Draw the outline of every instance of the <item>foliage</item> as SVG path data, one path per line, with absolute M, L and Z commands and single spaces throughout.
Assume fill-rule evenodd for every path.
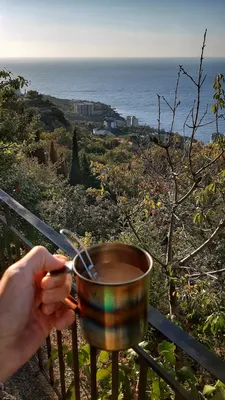
M 30 109 L 35 111 L 39 116 L 39 124 L 42 129 L 49 131 L 54 131 L 54 129 L 61 128 L 70 129 L 70 124 L 65 117 L 63 112 L 57 107 L 49 100 L 45 100 L 42 94 L 40 94 L 36 91 L 31 90 L 26 93 L 24 100 L 26 107 Z
M 24 140 L 33 139 L 33 131 L 37 123 L 33 110 L 26 110 L 25 103 L 20 97 L 21 89 L 22 89 L 29 84 L 23 77 L 19 76 L 15 78 L 11 75 L 13 74 L 5 69 L 0 72 L 0 148 L 5 149 L 11 147 L 15 148 L 15 142 L 18 144 L 23 144 Z
M 195 140 L 197 128 L 204 125 L 204 115 L 200 115 L 201 88 L 204 81 L 201 56 L 198 81 L 191 79 L 197 90 L 194 105 L 186 122 L 193 129 L 190 139 L 173 132 L 173 124 L 179 102 L 178 93 L 180 76 L 190 79 L 189 74 L 180 66 L 174 102 L 170 107 L 172 115 L 171 131 L 166 133 L 160 129 L 160 108 L 159 113 L 159 128 L 157 133 L 149 127 L 144 128 L 138 127 L 134 132 L 122 127 L 117 138 L 97 138 L 92 136 L 89 122 L 77 123 L 73 130 L 62 112 L 49 99 L 34 91 L 28 91 L 26 95 L 17 92 L 28 84 L 22 77 L 14 78 L 10 72 L 0 71 L 0 184 L 4 190 L 57 231 L 64 227 L 75 232 L 83 238 L 87 246 L 104 241 L 121 241 L 143 247 L 153 256 L 154 262 L 150 285 L 150 300 L 153 305 L 219 355 L 224 356 L 225 311 L 224 305 L 225 219 L 224 215 L 225 185 L 224 161 L 225 157 L 225 138 L 219 132 L 219 123 L 225 109 L 223 84 L 225 78 L 220 74 L 215 78 L 212 110 L 214 114 L 216 127 L 212 143 L 204 144 Z M 163 342 L 153 349 L 153 336 L 149 335 L 147 344 L 142 344 L 146 351 L 152 351 L 156 361 L 192 393 L 202 392 L 203 399 L 223 397 L 224 388 L 219 381 L 214 385 L 199 373 L 194 373 L 172 343 Z M 139 366 L 137 356 L 130 350 L 120 355 L 120 398 L 133 398 L 139 377 Z M 106 352 L 100 352 L 98 360 L 98 391 L 101 399 L 110 397 L 111 360 Z M 173 395 L 169 387 L 153 371 L 149 371 L 147 393 L 153 399 L 172 399 Z M 85 383 L 90 383 L 90 359 L 89 348 L 84 346 L 79 353 L 79 359 Z M 16 227 L 34 244 L 43 242 L 43 238 L 14 217 Z M 66 348 L 65 355 L 68 366 L 72 367 L 72 355 Z M 67 394 L 74 395 L 72 385 Z M 53 354 L 51 361 L 58 355 Z
M 201 391 L 199 390 L 201 377 L 196 378 L 193 370 L 189 367 L 185 366 L 181 368 L 177 367 L 178 362 L 176 352 L 176 346 L 168 341 L 159 342 L 158 349 L 158 353 L 153 359 L 174 378 L 176 379 L 192 394 L 193 398 L 198 398 L 200 393 L 204 399 L 211 398 L 217 400 L 222 400 L 225 393 L 225 385 L 218 380 L 215 385 L 205 385 Z M 140 378 L 140 367 L 138 357 L 133 348 L 119 354 L 119 399 L 135 398 L 138 390 L 138 382 Z M 111 371 L 112 365 L 111 354 L 106 351 L 100 350 L 97 356 L 97 378 L 98 400 L 111 399 L 112 377 Z M 174 399 L 174 393 L 166 382 L 156 374 L 153 370 L 149 369 L 147 377 L 146 395 L 155 400 L 164 400 Z M 78 352 L 81 391 L 87 392 L 91 385 L 90 362 L 90 349 L 89 345 L 83 345 Z M 66 367 L 73 370 L 73 355 L 66 345 L 63 345 L 64 360 Z M 52 348 L 51 356 L 46 363 L 46 367 L 56 367 L 56 362 L 58 358 L 58 352 L 57 348 Z M 74 395 L 74 381 L 72 380 L 67 391 L 67 399 L 72 399 Z M 145 341 L 138 344 L 149 354 L 149 343 Z

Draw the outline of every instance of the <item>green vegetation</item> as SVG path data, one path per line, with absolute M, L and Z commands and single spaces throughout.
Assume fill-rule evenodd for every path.
M 28 84 L 22 77 L 15 78 L 7 71 L 0 71 L 0 182 L 2 189 L 58 231 L 63 227 L 71 230 L 83 237 L 87 245 L 104 241 L 120 241 L 139 245 L 148 250 L 155 261 L 151 281 L 150 302 L 158 309 L 220 356 L 224 358 L 225 309 L 224 305 L 225 219 L 224 211 L 225 191 L 225 137 L 219 133 L 219 118 L 225 107 L 223 85 L 224 79 L 221 74 L 215 78 L 214 89 L 215 93 L 212 108 L 215 115 L 217 130 L 212 143 L 204 145 L 195 140 L 196 131 L 203 121 L 199 111 L 203 78 L 201 57 L 199 78 L 195 83 L 197 91 L 193 115 L 192 137 L 186 140 L 173 133 L 173 123 L 179 102 L 176 89 L 172 116 L 171 133 L 160 132 L 160 113 L 159 118 L 159 136 L 155 139 L 151 138 L 150 128 L 137 130 L 134 135 L 125 136 L 129 133 L 124 130 L 122 138 L 97 138 L 92 135 L 90 122 L 78 122 L 74 128 L 66 119 L 62 111 L 37 92 L 30 91 L 24 96 L 18 96 L 18 91 Z M 193 393 L 202 392 L 202 398 L 223 399 L 225 389 L 221 382 L 214 383 L 212 377 L 196 369 L 194 362 L 185 359 L 172 343 L 156 341 L 156 332 L 152 331 L 143 345 L 168 372 L 175 376 Z M 139 366 L 134 354 L 129 351 L 120 356 L 120 398 L 133 398 L 137 385 Z M 107 399 L 110 380 L 110 361 L 105 353 L 100 352 L 98 379 L 101 398 Z M 173 395 L 167 385 L 153 373 L 148 374 L 148 391 L 152 399 L 172 399 Z M 83 369 L 88 381 L 87 365 L 91 361 L 86 348 L 80 355 Z M 34 244 L 39 242 L 39 236 L 32 236 L 30 231 L 17 222 L 18 226 Z M 181 65 L 178 75 L 177 88 L 183 72 L 184 79 L 191 78 Z M 67 360 L 70 365 L 70 356 L 67 348 Z

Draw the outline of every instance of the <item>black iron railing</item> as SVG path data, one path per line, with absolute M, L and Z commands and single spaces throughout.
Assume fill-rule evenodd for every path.
M 26 251 L 33 247 L 32 243 L 14 226 L 12 222 L 15 217 L 20 217 L 31 225 L 42 234 L 44 239 L 49 241 L 56 249 L 61 249 L 72 258 L 75 256 L 73 248 L 67 243 L 63 236 L 59 234 L 3 191 L 0 189 L 0 196 L 2 211 L 0 218 L 2 224 L 3 230 L 2 242 L 0 248 L 0 259 L 2 272 L 12 262 L 20 257 L 21 247 Z M 166 318 L 154 308 L 150 305 L 149 318 L 149 324 L 182 350 L 202 367 L 211 373 L 216 378 L 225 383 L 225 363 L 187 333 Z M 147 375 L 149 368 L 156 372 L 171 388 L 174 391 L 176 400 L 183 399 L 194 399 L 194 396 L 184 389 L 176 379 L 175 379 L 155 361 L 156 360 L 138 345 L 133 348 L 139 357 L 140 370 L 137 399 L 142 400 L 146 398 L 146 393 Z M 60 399 L 66 400 L 65 362 L 64 362 L 62 333 L 57 330 L 57 337 L 58 357 L 60 377 L 60 391 L 55 386 L 54 369 L 51 363 L 47 370 L 45 364 L 45 360 L 51 358 L 52 348 L 51 337 L 46 338 L 46 346 L 42 347 L 37 353 L 37 357 L 40 368 L 56 392 Z M 74 386 L 75 392 L 74 399 L 78 400 L 83 398 L 81 394 L 80 381 L 80 371 L 78 353 L 79 345 L 78 341 L 77 322 L 74 322 L 71 329 L 71 333 L 73 364 Z M 97 349 L 90 347 L 90 396 L 91 400 L 97 399 L 97 384 L 96 380 L 97 366 L 96 358 L 97 354 Z M 112 392 L 111 399 L 114 400 L 118 398 L 119 384 L 119 356 L 118 352 L 111 352 L 112 368 Z M 12 254 L 12 242 L 14 245 L 14 254 Z

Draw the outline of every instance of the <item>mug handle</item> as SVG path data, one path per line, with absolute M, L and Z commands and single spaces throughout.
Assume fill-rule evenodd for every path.
M 64 304 L 69 308 L 73 310 L 74 312 L 78 312 L 79 310 L 78 305 L 74 298 L 70 295 L 68 297 L 61 301 Z
M 65 229 L 61 229 L 60 232 L 64 237 L 67 241 L 73 248 L 79 256 L 84 265 L 90 275 L 90 271 L 89 271 L 81 254 L 77 247 L 71 242 L 67 236 L 67 234 L 75 238 L 76 241 L 78 242 L 85 252 L 90 262 L 92 263 L 92 262 L 88 253 L 83 243 L 74 233 L 70 231 Z M 64 267 L 58 270 L 51 271 L 49 275 L 54 276 L 64 273 L 68 273 L 72 274 L 74 270 L 73 265 L 74 267 L 74 260 L 70 261 L 66 261 Z M 74 298 L 70 295 L 68 297 L 61 301 L 64 304 L 69 308 L 76 312 L 78 312 L 78 305 Z

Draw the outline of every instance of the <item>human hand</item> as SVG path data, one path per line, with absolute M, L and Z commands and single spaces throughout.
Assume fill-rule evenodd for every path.
M 62 268 L 66 261 L 65 257 L 58 255 L 53 256 L 43 247 L 39 246 L 33 248 L 26 256 L 7 269 L 0 282 L 0 381 L 5 379 L 25 363 L 37 350 L 53 328 L 60 330 L 71 324 L 75 318 L 75 313 L 60 302 L 70 294 L 72 281 L 70 274 L 61 274 L 53 276 L 46 273 Z

